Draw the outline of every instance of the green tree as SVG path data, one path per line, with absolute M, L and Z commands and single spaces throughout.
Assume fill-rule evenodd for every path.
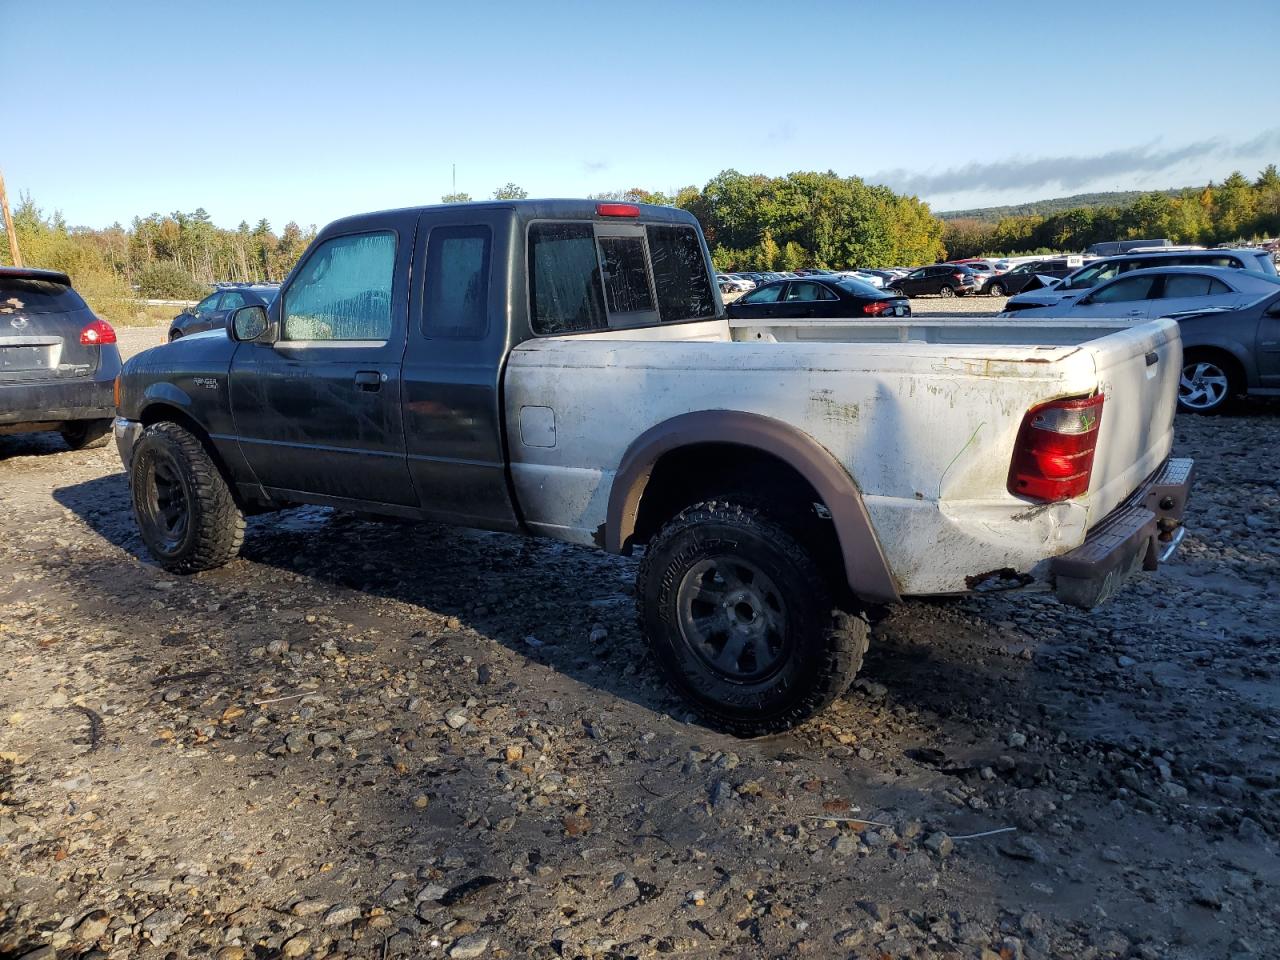
M 528 198 L 528 192 L 513 182 L 509 182 L 494 191 L 493 199 L 498 200 L 519 200 Z
M 441 202 L 445 204 L 471 202 L 473 198 L 468 194 L 464 192 L 455 192 L 441 196 Z

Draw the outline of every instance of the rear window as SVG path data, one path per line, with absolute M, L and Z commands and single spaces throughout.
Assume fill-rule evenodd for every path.
M 649 246 L 661 320 L 667 322 L 712 317 L 716 311 L 715 297 L 708 279 L 706 265 L 696 232 L 690 227 L 659 225 L 649 225 L 647 229 Z
M 72 288 L 64 284 L 45 280 L 10 278 L 0 278 L 0 313 L 6 314 L 21 312 L 36 314 L 70 312 L 86 308 L 84 301 Z
M 850 278 L 836 282 L 841 289 L 842 289 L 856 296 L 867 297 L 880 297 L 884 294 L 872 285 Z

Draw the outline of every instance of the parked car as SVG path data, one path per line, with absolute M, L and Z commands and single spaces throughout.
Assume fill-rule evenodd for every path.
M 1051 287 L 1022 292 L 1009 300 L 1005 308 L 1009 312 L 1054 304 L 1064 300 L 1077 298 L 1096 286 L 1121 274 L 1135 270 L 1167 266 L 1207 266 L 1239 269 L 1268 276 L 1277 276 L 1277 271 L 1269 252 L 1248 248 L 1128 254 L 1092 261 L 1069 274 L 1058 284 Z
M 1178 394 L 1179 409 L 1194 413 L 1209 414 L 1223 412 L 1236 396 L 1252 393 L 1280 394 L 1280 292 L 1279 288 L 1274 294 L 1247 305 L 1233 308 L 1213 307 L 1172 314 L 1180 326 L 1184 347 L 1182 372 Z
M 985 285 L 985 292 L 993 296 L 1004 296 L 1016 294 L 1038 277 L 1061 278 L 1075 270 L 1080 264 L 1079 258 L 1075 258 L 1074 265 L 1067 257 L 1058 257 L 1022 263 L 997 276 L 991 278 Z
M 885 284 L 885 279 L 877 273 L 865 270 L 845 270 L 836 272 L 835 276 L 846 277 L 879 289 L 883 288 Z
M 848 687 L 869 640 L 863 604 L 1037 582 L 1079 607 L 1099 603 L 1140 566 L 1151 568 L 1177 545 L 1191 464 L 1169 458 L 1180 358 L 1177 323 L 1069 325 L 915 324 L 908 318 L 819 323 L 808 320 L 729 321 L 714 290 L 709 252 L 691 213 L 671 208 L 613 202 L 530 200 L 392 210 L 342 219 L 319 232 L 274 302 L 235 310 L 225 336 L 186 337 L 131 357 L 120 380 L 116 435 L 142 543 L 164 569 L 184 574 L 221 566 L 240 550 L 247 514 L 305 503 L 547 537 L 622 554 L 644 545 L 635 591 L 644 634 L 663 673 L 704 719 L 743 735 L 785 729 L 826 707 Z
M 114 329 L 95 315 L 73 287 L 67 274 L 58 271 L 0 266 L 0 434 L 58 431 L 69 448 L 81 449 L 104 437 L 110 430 L 114 409 L 113 384 L 122 367 Z
M 925 295 L 938 295 L 944 297 L 962 296 L 975 293 L 977 289 L 977 279 L 975 273 L 967 267 L 950 264 L 937 264 L 915 269 L 893 283 L 889 291 L 910 297 Z
M 723 274 L 717 274 L 716 279 L 722 294 L 743 293 L 753 289 L 753 285 L 749 282 L 743 279 Z
M 227 316 L 234 310 L 247 305 L 269 305 L 278 293 L 280 284 L 249 284 L 221 287 L 193 307 L 185 310 L 172 320 L 167 336 L 171 341 L 183 336 L 208 330 L 224 328 Z
M 1213 307 L 1237 307 L 1252 303 L 1280 289 L 1280 278 L 1223 267 L 1161 267 L 1128 272 L 1096 287 L 1080 296 L 1037 308 L 1003 312 L 1001 316 L 1021 316 L 1036 319 L 1062 317 L 1080 319 L 1092 317 L 1145 319 Z
M 852 278 L 838 276 L 830 277 L 811 276 L 799 279 L 775 281 L 758 288 L 727 307 L 729 318 L 746 320 L 775 319 L 898 317 L 909 317 L 912 313 L 906 297 L 894 296 Z

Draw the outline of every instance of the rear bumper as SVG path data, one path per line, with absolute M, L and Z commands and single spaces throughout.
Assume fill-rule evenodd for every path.
M 56 381 L 37 381 L 0 383 L 0 427 L 9 432 L 28 427 L 34 430 L 56 428 L 59 424 L 69 421 L 96 419 L 110 419 L 114 414 L 113 382 L 120 368 L 117 354 L 113 364 L 105 353 L 94 376 Z
M 1194 473 L 1194 463 L 1190 458 L 1168 459 L 1145 484 L 1093 528 L 1081 546 L 1054 559 L 1050 566 L 1055 593 L 1062 602 L 1086 609 L 1096 606 L 1110 598 L 1129 576 L 1140 569 L 1154 570 L 1174 553 L 1186 533 L 1182 523 Z

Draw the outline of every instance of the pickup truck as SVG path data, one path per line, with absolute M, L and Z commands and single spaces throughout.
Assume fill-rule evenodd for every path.
M 667 207 L 572 200 L 462 204 L 388 211 L 339 220 L 321 231 L 270 305 L 235 310 L 226 329 L 182 338 L 131 358 L 119 381 L 115 431 L 142 540 L 161 567 L 183 574 L 225 565 L 242 545 L 245 514 L 304 504 L 548 537 L 625 555 L 644 548 L 635 585 L 640 624 L 665 677 L 709 722 L 744 736 L 784 729 L 816 713 L 844 691 L 860 666 L 868 638 L 867 614 L 904 597 L 1038 586 L 1084 608 L 1102 601 L 1137 568 L 1152 569 L 1177 546 L 1191 475 L 1191 461 L 1170 459 L 1180 356 L 1179 328 L 1171 321 L 901 321 L 809 318 L 729 321 L 720 300 L 705 240 L 691 214 Z

